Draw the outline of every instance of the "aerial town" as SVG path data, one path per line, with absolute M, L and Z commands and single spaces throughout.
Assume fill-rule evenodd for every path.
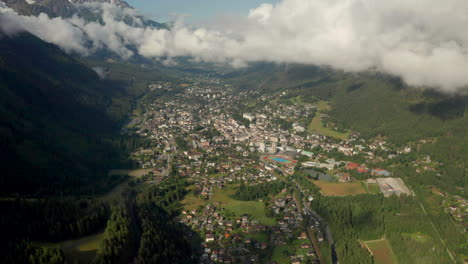
M 255 106 L 244 112 L 235 107 L 255 97 L 255 92 L 238 92 L 220 80 L 207 77 L 199 77 L 189 84 L 154 83 L 149 86 L 152 91 L 177 89 L 182 91 L 163 100 L 154 99 L 143 103 L 144 111 L 134 117 L 121 133 L 132 135 L 137 135 L 151 140 L 153 147 L 137 151 L 131 156 L 147 173 L 144 178 L 150 183 L 161 182 L 172 170 L 182 177 L 188 177 L 192 185 L 180 215 L 178 221 L 200 235 L 200 263 L 324 263 L 320 247 L 321 243 L 333 244 L 333 238 L 327 224 L 309 205 L 314 199 L 313 192 L 298 182 L 293 176 L 297 170 L 307 172 L 312 182 L 321 188 L 321 193 L 328 195 L 327 184 L 353 184 L 360 188 L 356 193 L 381 193 L 385 196 L 406 194 L 413 195 L 401 178 L 392 178 L 392 160 L 421 146 L 424 141 L 398 148 L 386 142 L 384 138 L 367 141 L 360 138 L 358 133 L 350 131 L 341 139 L 310 130 L 309 124 L 318 118 L 321 123 L 326 123 L 326 113 L 313 103 L 295 102 L 283 104 L 278 101 L 284 94 L 256 97 Z M 263 184 L 279 186 L 278 192 L 266 199 L 233 199 L 240 188 Z M 423 157 L 414 163 L 415 171 L 433 169 L 438 164 L 430 161 L 430 157 Z M 463 218 L 455 204 L 466 205 L 466 201 L 460 201 L 456 199 L 446 206 L 456 217 Z M 384 169 L 374 164 L 387 164 Z M 294 183 L 281 185 L 282 182 Z

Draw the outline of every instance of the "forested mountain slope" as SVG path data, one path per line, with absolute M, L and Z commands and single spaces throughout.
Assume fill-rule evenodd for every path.
M 86 186 L 90 191 L 99 189 L 101 184 L 105 182 L 108 169 L 119 162 L 118 150 L 112 146 L 110 138 L 117 130 L 118 121 L 123 118 L 117 114 L 111 115 L 107 109 L 116 108 L 112 103 L 113 97 L 125 96 L 125 92 L 119 84 L 101 80 L 95 72 L 62 52 L 58 47 L 44 42 L 27 33 L 11 38 L 3 35 L 0 42 L 0 141 L 2 174 L 0 179 L 1 193 L 24 193 L 81 191 L 81 187 Z

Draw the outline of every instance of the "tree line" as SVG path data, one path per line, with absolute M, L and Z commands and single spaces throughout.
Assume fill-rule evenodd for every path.
M 238 200 L 249 201 L 261 199 L 266 197 L 271 194 L 278 194 L 284 189 L 288 188 L 290 185 L 283 181 L 276 181 L 269 183 L 265 183 L 253 185 L 245 185 L 244 181 L 242 181 L 239 187 L 232 197 Z

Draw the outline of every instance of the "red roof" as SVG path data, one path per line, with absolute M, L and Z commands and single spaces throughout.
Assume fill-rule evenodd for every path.
M 355 163 L 348 163 L 347 168 L 348 169 L 357 169 L 359 166 L 359 164 Z
M 360 167 L 356 170 L 359 172 L 367 172 L 368 170 L 369 169 L 362 167 Z

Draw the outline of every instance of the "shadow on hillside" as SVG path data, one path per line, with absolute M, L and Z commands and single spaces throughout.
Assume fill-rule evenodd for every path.
M 436 91 L 430 90 L 426 90 L 424 94 L 426 98 L 433 99 L 426 102 L 421 103 L 413 104 L 409 106 L 409 110 L 414 113 L 419 114 L 428 114 L 443 120 L 451 120 L 463 117 L 466 110 L 468 106 L 468 96 L 447 95 Z

